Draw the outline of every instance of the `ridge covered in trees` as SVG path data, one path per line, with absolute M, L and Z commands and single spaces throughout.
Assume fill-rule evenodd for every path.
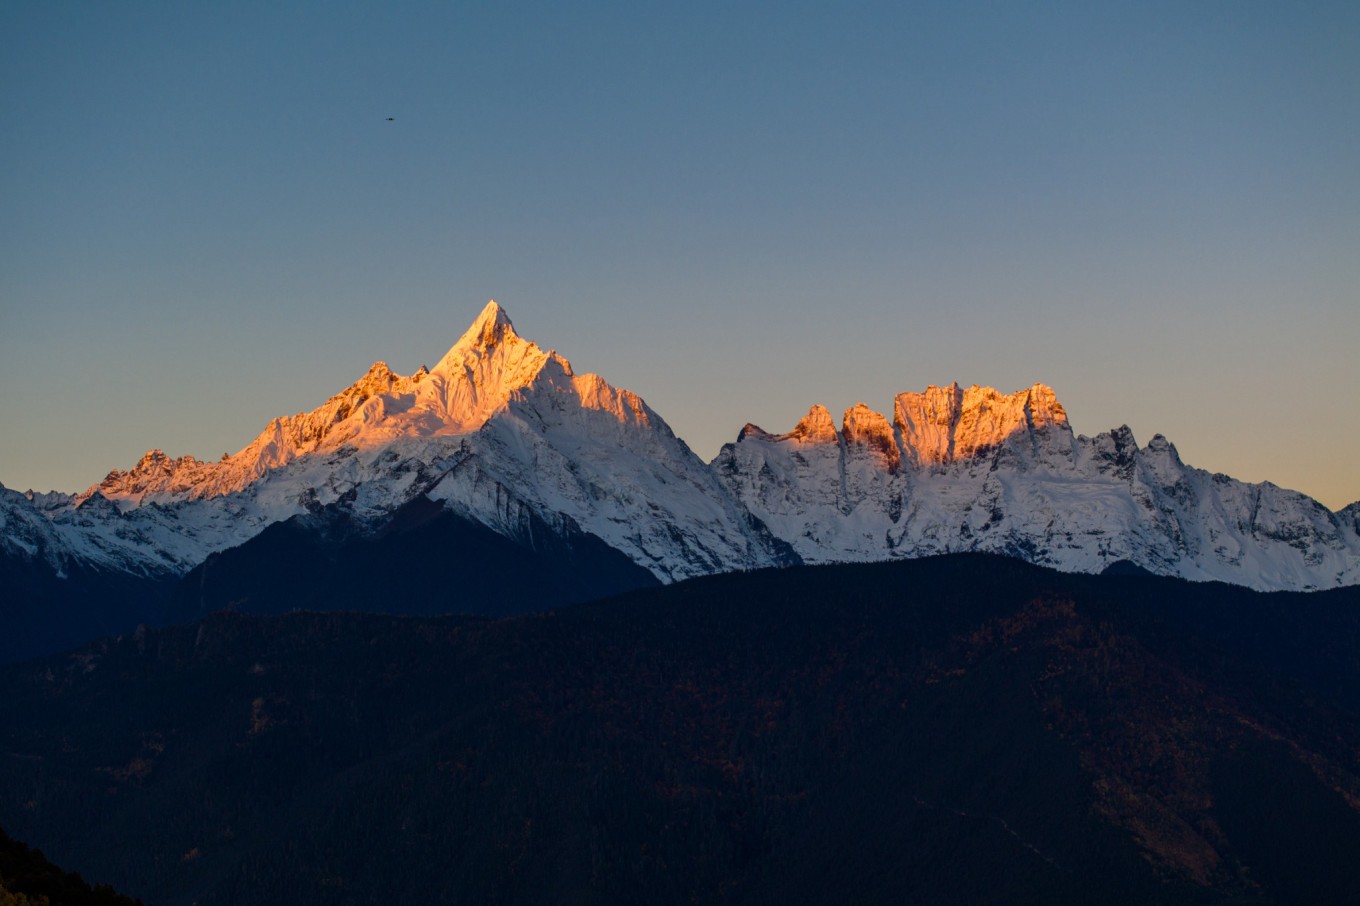
M 1153 577 L 1068 575 L 993 556 L 961 555 L 895 563 L 796 568 L 717 576 L 531 616 L 415 618 L 353 613 L 215 614 L 200 622 L 108 641 L 62 656 L 0 669 L 0 822 L 68 865 L 154 903 L 695 903 L 1295 903 L 1360 901 L 1352 854 L 1360 851 L 1360 589 L 1274 594 Z
M 120 895 L 107 885 L 90 886 L 79 874 L 66 872 L 51 864 L 40 850 L 35 850 L 12 838 L 0 827 L 0 906 L 141 906 L 140 902 Z

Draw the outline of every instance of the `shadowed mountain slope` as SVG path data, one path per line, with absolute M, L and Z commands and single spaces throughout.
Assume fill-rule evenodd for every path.
M 377 610 L 429 615 L 450 599 L 465 605 L 448 612 L 503 613 L 539 610 L 649 583 L 621 578 L 642 569 L 662 583 L 725 572 L 804 563 L 863 562 L 965 552 L 997 553 L 1069 571 L 1097 573 L 1124 562 L 1158 575 L 1231 582 L 1263 590 L 1311 590 L 1354 585 L 1360 578 L 1360 503 L 1335 513 L 1301 493 L 1192 468 L 1160 434 L 1140 448 L 1127 426 L 1090 437 L 1075 434 L 1053 390 L 1041 384 L 1007 395 L 985 387 L 939 387 L 897 395 L 890 418 L 860 403 L 847 409 L 838 430 L 829 412 L 817 405 L 787 434 L 771 434 L 749 424 L 706 465 L 642 399 L 521 336 L 504 310 L 492 301 L 433 367 L 402 376 L 381 362 L 312 411 L 276 418 L 248 445 L 214 463 L 154 450 L 79 494 L 0 491 L 0 663 L 38 656 L 105 635 L 163 623 L 170 586 L 214 576 L 220 587 L 175 596 L 173 615 L 241 604 L 252 610 L 351 609 L 350 592 L 384 602 Z M 444 593 L 425 580 L 433 573 L 463 568 L 458 549 L 531 581 Z M 433 504 L 449 514 L 430 538 L 405 537 L 429 555 L 416 561 L 382 542 L 410 508 L 427 512 Z M 357 562 L 413 566 L 407 587 L 390 592 Z M 534 601 L 521 593 L 532 587 L 569 590 Z M 298 576 L 281 568 L 297 555 Z M 337 518 L 346 540 L 336 544 Z
M 140 902 L 121 896 L 105 885 L 90 886 L 78 874 L 68 873 L 53 865 L 41 853 L 12 838 L 0 828 L 0 904 L 7 906 L 140 906 Z
M 158 904 L 251 902 L 724 903 L 1279 903 L 1356 902 L 1360 891 L 1352 857 L 1360 848 L 1360 590 L 1269 594 L 1155 577 L 1068 575 L 980 554 L 893 563 L 784 569 L 710 577 L 542 615 L 499 620 L 301 613 L 267 617 L 233 614 L 96 645 L 77 654 L 0 670 L 0 822 L 62 862 Z
M 586 601 L 660 584 L 652 574 L 597 538 L 573 528 L 552 529 L 527 512 L 515 536 L 498 533 L 477 522 L 459 516 L 423 497 L 403 506 L 376 528 L 335 505 L 278 523 L 242 545 L 214 555 L 186 575 L 173 590 L 166 622 L 188 622 L 215 611 L 229 610 L 253 613 L 284 613 L 295 610 L 350 611 L 428 616 L 453 613 L 504 616 Z

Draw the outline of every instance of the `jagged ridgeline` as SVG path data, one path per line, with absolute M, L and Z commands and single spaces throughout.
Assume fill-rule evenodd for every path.
M 825 409 L 817 405 L 788 434 L 772 435 L 751 424 L 712 463 L 730 490 L 778 537 L 788 541 L 805 562 L 888 559 L 964 550 L 997 552 L 1071 571 L 1098 572 L 1116 563 L 1131 563 L 1156 574 L 1232 582 L 1260 589 L 1305 589 L 1335 587 L 1360 582 L 1359 503 L 1335 513 L 1305 495 L 1267 483 L 1248 484 L 1184 465 L 1169 440 L 1157 434 L 1141 449 L 1127 426 L 1092 437 L 1074 434 L 1052 388 L 1039 384 L 1007 396 L 985 387 L 930 387 L 923 393 L 901 393 L 895 398 L 892 421 L 860 403 L 845 412 L 840 432 Z
M 421 613 L 535 611 L 643 585 L 763 566 L 907 558 L 956 551 L 991 551 L 1066 570 L 1098 572 L 1115 564 L 1200 580 L 1215 579 L 1262 589 L 1323 589 L 1360 582 L 1360 503 L 1334 513 L 1304 495 L 1268 484 L 1247 484 L 1187 466 L 1160 435 L 1141 448 L 1126 427 L 1092 437 L 1074 434 L 1053 391 L 1041 384 L 1007 396 L 989 388 L 951 386 L 897 396 L 890 419 L 861 404 L 847 410 L 840 427 L 818 406 L 788 434 L 771 434 L 749 424 L 710 464 L 704 464 L 636 394 L 574 370 L 566 359 L 519 336 L 505 312 L 493 301 L 435 366 L 403 377 L 379 361 L 354 384 L 311 412 L 275 419 L 245 448 L 214 463 L 153 452 L 81 494 L 0 492 L 0 576 L 9 594 L 0 618 L 0 659 L 25 657 L 106 634 L 226 607 L 276 612 L 299 607 Z M 463 595 L 456 587 L 478 563 L 496 565 L 500 576 Z

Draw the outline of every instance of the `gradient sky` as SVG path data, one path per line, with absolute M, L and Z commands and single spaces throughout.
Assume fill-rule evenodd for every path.
M 955 381 L 1012 391 L 1039 381 L 1052 385 L 1082 434 L 1129 423 L 1141 444 L 1163 432 L 1191 465 L 1302 490 L 1336 509 L 1360 497 L 1360 3 L 1335 3 L 480 3 L 41 3 L 0 4 L 0 483 L 13 488 L 80 490 L 153 448 L 212 459 L 246 445 L 271 417 L 314 408 L 381 359 L 403 373 L 438 360 L 491 297 L 502 303 L 524 335 L 644 397 L 705 460 L 749 422 L 785 432 L 816 402 L 838 413 L 858 400 L 889 414 L 894 393 Z

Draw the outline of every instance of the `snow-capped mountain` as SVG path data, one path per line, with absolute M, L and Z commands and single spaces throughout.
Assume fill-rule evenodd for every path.
M 1159 435 L 1140 449 L 1127 426 L 1091 438 L 1072 434 L 1065 411 L 1050 388 L 1040 384 L 1007 396 L 989 388 L 930 387 L 923 393 L 898 394 L 892 421 L 860 404 L 846 411 L 839 432 L 825 409 L 815 406 L 789 434 L 771 435 L 750 424 L 712 463 L 729 490 L 807 562 L 883 559 L 970 550 L 1004 553 L 1065 570 L 1095 572 L 1124 560 L 1155 573 L 1236 583 L 1262 589 L 1324 588 L 1360 582 L 1360 543 L 1353 505 L 1335 514 L 1307 496 L 1266 483 L 1250 484 L 1183 465 L 1173 445 Z
M 1334 514 L 1306 496 L 1267 484 L 1250 485 L 1185 466 L 1160 435 L 1140 449 L 1126 427 L 1090 438 L 1074 434 L 1053 391 L 1041 384 L 1008 396 L 987 388 L 934 387 L 896 397 L 891 419 L 860 404 L 846 411 L 839 428 L 819 405 L 787 434 L 771 435 L 750 424 L 706 466 L 639 397 L 592 374 L 576 374 L 566 359 L 521 337 L 494 301 L 433 368 L 398 376 L 382 362 L 315 410 L 273 420 L 249 445 L 215 463 L 155 451 L 80 494 L 20 494 L 0 487 L 0 564 L 39 564 L 50 576 L 115 574 L 162 580 L 183 576 L 218 553 L 256 539 L 267 527 L 294 519 L 303 533 L 337 525 L 376 537 L 432 506 L 532 549 L 545 532 L 617 551 L 662 581 L 786 563 L 881 559 L 968 550 L 1000 552 L 1068 570 L 1097 571 L 1124 560 L 1159 574 L 1227 581 L 1263 589 L 1321 588 L 1360 582 L 1360 503 Z
M 114 471 L 90 490 L 76 496 L 7 494 L 0 512 L 10 553 L 44 558 L 60 571 L 71 560 L 146 575 L 184 573 L 213 553 L 241 543 L 276 522 L 334 505 L 376 526 L 409 501 L 423 496 L 509 537 L 522 537 L 532 525 L 546 525 L 556 532 L 593 534 L 666 581 L 715 572 L 792 562 L 786 547 L 762 529 L 705 465 L 639 397 L 592 374 L 576 374 L 566 359 L 520 337 L 504 312 L 493 300 L 434 368 L 401 377 L 380 361 L 351 386 L 312 412 L 276 419 L 246 448 L 215 463 L 150 451 L 129 471 Z

